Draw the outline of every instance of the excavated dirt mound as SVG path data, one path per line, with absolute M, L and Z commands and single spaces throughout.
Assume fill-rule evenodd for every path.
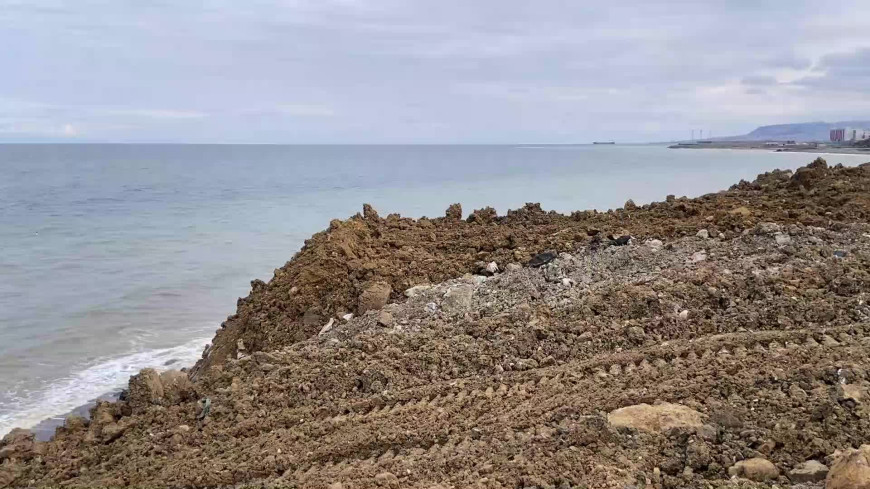
M 601 213 L 552 214 L 531 205 L 501 218 L 484 209 L 463 222 L 455 206 L 441 219 L 380 218 L 370 209 L 315 236 L 268 284 L 257 281 L 195 370 L 195 382 L 147 370 L 133 378 L 125 401 L 97 405 L 90 421 L 70 419 L 51 442 L 35 442 L 27 432 L 15 431 L 0 444 L 0 486 L 296 487 L 317 488 L 420 487 L 590 488 L 609 487 L 824 487 L 860 487 L 868 447 L 855 451 L 870 437 L 870 167 L 831 168 L 819 161 L 794 173 L 774 171 L 720 193 Z M 518 266 L 543 251 L 553 251 L 529 267 Z

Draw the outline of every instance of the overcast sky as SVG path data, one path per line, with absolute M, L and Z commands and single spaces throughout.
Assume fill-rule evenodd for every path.
M 104 0 L 0 0 L 0 141 L 44 141 L 351 143 L 438 143 L 588 142 L 592 140 L 647 141 L 687 138 L 693 128 L 720 135 L 745 133 L 760 124 L 822 120 L 870 119 L 870 8 L 866 0 L 808 1 L 783 0 L 677 1 L 622 0 L 617 2 L 478 0 L 315 0 L 311 1 L 243 0 Z

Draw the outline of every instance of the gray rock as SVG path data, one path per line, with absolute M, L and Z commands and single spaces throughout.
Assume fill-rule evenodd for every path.
M 518 264 L 514 263 L 511 263 L 506 266 L 507 271 L 517 271 L 522 269 L 522 266 Z
M 499 272 L 499 268 L 496 262 L 489 262 L 485 267 L 485 271 L 489 274 L 491 275 Z
M 788 475 L 789 479 L 794 483 L 819 482 L 825 479 L 829 471 L 828 467 L 821 463 L 815 460 L 810 460 L 801 464 L 789 472 Z
M 708 239 L 710 236 L 709 231 L 706 229 L 700 229 L 696 234 L 697 237 L 703 239 Z
M 459 313 L 464 312 L 470 308 L 474 289 L 475 288 L 471 285 L 462 284 L 451 287 L 445 294 L 442 303 L 442 307 L 445 312 L 452 313 Z
M 698 252 L 693 253 L 690 258 L 691 263 L 699 263 L 707 260 L 707 256 L 706 252 L 702 251 L 698 251 Z
M 404 295 L 409 298 L 417 297 L 418 296 L 432 288 L 432 285 L 425 284 L 421 285 L 414 286 L 404 291 Z
M 652 239 L 647 241 L 646 241 L 645 245 L 654 251 L 660 251 L 663 246 L 663 242 L 660 240 L 656 239 Z
M 777 245 L 782 246 L 788 245 L 792 242 L 791 238 L 788 234 L 780 232 L 776 232 L 774 236 Z

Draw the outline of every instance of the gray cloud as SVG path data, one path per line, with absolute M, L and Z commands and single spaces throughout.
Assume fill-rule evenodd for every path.
M 0 65 L 6 67 L 0 81 L 0 140 L 218 141 L 311 143 L 328 142 L 570 142 L 596 139 L 653 140 L 683 137 L 690 128 L 706 127 L 720 134 L 746 132 L 757 124 L 866 116 L 866 105 L 826 93 L 843 85 L 866 91 L 870 19 L 854 14 L 861 1 L 843 1 L 820 10 L 815 2 L 762 1 L 672 2 L 628 1 L 596 6 L 570 1 L 468 1 L 330 0 L 178 2 L 0 0 Z

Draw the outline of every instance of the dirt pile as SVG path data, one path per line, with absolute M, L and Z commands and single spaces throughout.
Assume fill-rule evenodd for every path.
M 854 451 L 870 438 L 870 165 L 832 169 L 818 161 L 807 170 L 769 173 L 717 194 L 604 213 L 551 214 L 531 205 L 500 218 L 485 210 L 464 222 L 454 207 L 446 218 L 414 221 L 391 216 L 381 220 L 372 208 L 319 234 L 267 284 L 258 282 L 217 338 L 192 385 L 176 374 L 143 373 L 133 379 L 125 402 L 98 404 L 89 423 L 72 418 L 50 443 L 35 442 L 22 431 L 0 444 L 0 486 L 309 487 L 313 488 L 434 487 L 574 488 L 581 487 L 815 487 L 860 487 L 865 451 Z M 524 266 L 537 252 L 553 252 Z

